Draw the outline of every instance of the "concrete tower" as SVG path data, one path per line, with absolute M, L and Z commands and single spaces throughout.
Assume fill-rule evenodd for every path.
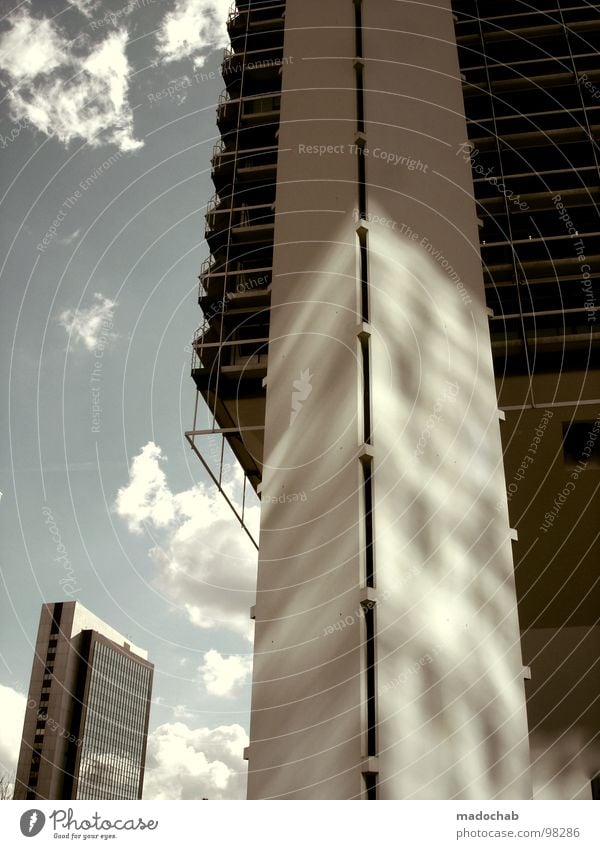
M 468 138 L 451 3 L 399 3 L 392 0 L 290 0 L 282 2 L 239 2 L 229 21 L 232 49 L 223 66 L 227 89 L 217 112 L 222 141 L 215 152 L 214 173 L 218 196 L 209 211 L 207 236 L 212 256 L 201 277 L 201 303 L 208 319 L 195 341 L 194 378 L 214 417 L 214 432 L 224 433 L 262 500 L 248 788 L 249 798 L 526 798 L 531 795 L 528 736 L 510 527 L 506 499 L 500 427 L 470 161 L 458 153 Z

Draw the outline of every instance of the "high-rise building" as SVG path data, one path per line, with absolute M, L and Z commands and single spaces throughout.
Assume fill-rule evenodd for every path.
M 599 609 L 600 427 L 599 263 L 600 257 L 599 177 L 600 85 L 600 11 L 597 5 L 564 0 L 495 3 L 490 0 L 458 0 L 454 5 L 470 149 L 462 149 L 472 167 L 480 228 L 480 241 L 499 404 L 505 415 L 502 431 L 510 525 L 519 531 L 513 548 L 524 661 L 532 673 L 526 684 L 533 786 L 536 798 L 588 798 L 598 792 L 594 777 L 600 773 L 599 713 L 600 679 L 597 669 L 600 647 Z
M 139 799 L 142 793 L 153 671 L 145 651 L 136 647 L 77 602 L 43 604 L 38 631 L 14 793 L 14 799 Z
M 201 272 L 200 303 L 206 318 L 194 341 L 193 378 L 209 412 L 205 428 L 202 407 L 187 438 L 221 490 L 222 474 L 211 470 L 204 442 L 216 433 L 226 440 L 261 501 L 248 790 L 249 798 L 590 798 L 600 772 L 595 661 L 600 653 L 597 619 L 599 391 L 596 319 L 598 304 L 598 146 L 600 17 L 596 8 L 574 2 L 521 3 L 375 0 L 238 0 L 228 22 L 232 50 L 226 51 L 212 174 L 217 194 L 208 207 L 206 236 L 211 255 Z

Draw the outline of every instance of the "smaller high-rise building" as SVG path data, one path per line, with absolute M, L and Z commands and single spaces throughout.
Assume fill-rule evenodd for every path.
M 38 630 L 14 793 L 14 799 L 140 799 L 142 794 L 153 671 L 153 665 L 147 661 L 147 652 L 131 644 L 121 635 L 77 602 L 43 604 Z

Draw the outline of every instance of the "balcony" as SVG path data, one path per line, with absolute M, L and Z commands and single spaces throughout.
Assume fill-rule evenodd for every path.
M 515 373 L 576 370 L 597 367 L 600 360 L 600 332 L 590 320 L 590 313 L 597 313 L 597 308 L 581 308 L 532 313 L 523 313 L 493 316 L 490 323 L 492 350 L 497 373 Z
M 252 325 L 244 332 L 243 325 L 230 333 L 225 341 L 218 341 L 216 332 L 213 326 L 207 321 L 202 326 L 194 340 L 192 346 L 194 352 L 192 366 L 192 372 L 213 372 L 217 363 L 220 371 L 227 372 L 234 372 L 238 378 L 241 371 L 249 375 L 255 376 L 259 372 L 262 377 L 266 376 L 267 361 L 268 337 L 265 333 L 265 327 L 255 329 Z
M 224 145 L 217 145 L 213 153 L 212 178 L 218 193 L 226 194 L 226 188 L 231 186 L 235 177 L 236 183 L 245 184 L 259 184 L 274 185 L 277 171 L 277 165 L 278 147 L 273 145 L 241 150 L 226 150 Z
M 202 434 L 219 434 L 225 440 L 244 471 L 244 475 L 256 493 L 262 480 L 263 437 L 265 413 L 265 390 L 262 383 L 266 372 L 266 340 L 256 342 L 235 340 L 216 347 L 207 338 L 207 330 L 203 327 L 196 335 L 193 344 L 192 376 L 200 393 L 213 417 L 213 424 L 209 431 L 196 430 L 196 421 L 193 430 L 185 436 L 244 527 L 244 506 L 240 514 L 221 487 L 222 477 L 222 463 L 217 479 L 203 455 Z M 244 345 L 255 346 L 245 350 Z
M 272 281 L 272 266 L 239 267 L 241 263 L 235 263 L 238 267 L 229 271 L 214 271 L 214 265 L 207 262 L 203 265 L 199 279 L 199 303 L 204 308 L 215 301 L 223 298 L 233 299 L 237 301 L 258 300 L 269 292 Z
M 217 252 L 229 238 L 234 239 L 238 242 L 249 242 L 260 243 L 273 241 L 275 217 L 274 204 L 263 204 L 254 206 L 242 206 L 234 209 L 217 207 L 206 214 L 206 223 L 205 237 L 213 254 Z
M 228 91 L 224 91 L 220 96 L 217 109 L 217 124 L 221 133 L 225 134 L 235 129 L 240 118 L 245 125 L 278 122 L 279 120 L 281 101 L 281 95 L 279 91 L 241 98 L 232 99 Z M 240 114 L 240 104 L 242 104 L 241 117 Z
M 206 320 L 193 339 L 192 377 L 210 408 L 215 409 L 221 426 L 229 426 L 243 415 L 245 408 L 252 408 L 253 412 L 248 419 L 255 423 L 263 421 L 265 392 L 263 381 L 267 374 L 269 321 L 269 306 L 257 311 L 250 307 L 232 311 L 227 310 Z M 260 409 L 263 415 L 257 415 Z
M 275 0 L 259 2 L 239 2 L 230 8 L 227 20 L 227 28 L 232 40 L 247 28 L 254 31 L 283 27 L 285 8 L 285 3 L 280 0 Z
M 279 45 L 268 44 L 261 48 L 236 52 L 230 48 L 225 50 L 221 68 L 223 77 L 228 89 L 235 85 L 239 86 L 243 74 L 247 94 L 256 93 L 251 91 L 249 87 L 260 87 L 264 90 L 270 88 L 278 88 L 279 72 L 283 59 L 283 44 Z M 274 81 L 275 85 L 268 86 L 269 81 Z

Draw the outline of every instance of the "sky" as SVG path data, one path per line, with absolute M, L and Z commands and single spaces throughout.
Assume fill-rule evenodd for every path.
M 155 669 L 144 797 L 150 799 L 244 798 L 249 708 L 256 551 L 186 444 L 184 432 L 192 429 L 195 389 L 190 376 L 190 341 L 202 318 L 197 302 L 198 273 L 209 251 L 204 240 L 204 210 L 211 195 L 210 156 L 217 137 L 214 106 L 224 85 L 219 72 L 230 0 L 0 0 L 0 375 L 2 399 L 0 413 L 0 771 L 14 776 L 40 608 L 46 602 L 77 600 L 148 652 Z M 231 497 L 240 498 L 240 473 L 233 467 L 225 481 Z M 251 504 L 248 522 L 256 528 L 258 505 Z

